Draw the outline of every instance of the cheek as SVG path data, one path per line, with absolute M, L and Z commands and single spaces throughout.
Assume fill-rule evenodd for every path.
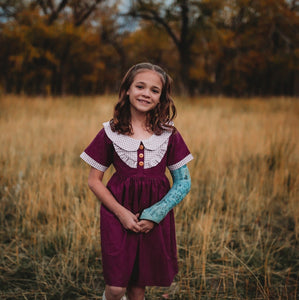
M 161 95 L 157 95 L 156 98 L 156 100 L 157 104 L 161 102 L 160 97 L 161 99 Z
M 131 95 L 134 91 L 134 87 L 132 86 L 130 86 L 126 92 L 126 95 L 130 96 L 130 93 Z

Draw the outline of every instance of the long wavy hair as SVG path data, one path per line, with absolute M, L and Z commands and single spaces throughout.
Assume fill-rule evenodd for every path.
M 162 89 L 159 102 L 156 107 L 147 113 L 146 122 L 146 127 L 154 133 L 154 134 L 159 135 L 166 129 L 175 131 L 172 121 L 176 115 L 176 109 L 173 100 L 170 95 L 171 93 L 171 88 L 172 80 L 168 74 L 159 66 L 147 62 L 143 63 L 140 63 L 133 66 L 128 70 L 121 83 L 119 91 L 119 99 L 117 104 L 115 105 L 113 119 L 111 119 L 110 124 L 113 131 L 123 134 L 132 135 L 133 131 L 131 123 L 131 116 L 129 95 L 127 95 L 127 91 L 128 91 L 137 74 L 147 70 L 155 71 L 161 77 L 162 83 Z

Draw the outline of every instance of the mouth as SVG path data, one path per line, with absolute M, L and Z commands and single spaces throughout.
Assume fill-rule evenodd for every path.
M 143 99 L 138 99 L 137 98 L 138 102 L 145 104 L 151 104 L 151 102 L 147 100 Z

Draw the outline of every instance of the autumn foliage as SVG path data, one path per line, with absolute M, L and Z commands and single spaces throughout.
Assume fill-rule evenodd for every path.
M 17 93 L 51 95 L 76 94 L 98 94 L 116 92 L 121 78 L 131 65 L 141 61 L 150 61 L 158 64 L 167 69 L 177 84 L 176 91 L 195 94 L 260 95 L 299 95 L 299 40 L 298 36 L 299 22 L 299 11 L 296 1 L 276 0 L 195 1 L 179 0 L 166 4 L 161 1 L 131 1 L 129 6 L 121 11 L 120 6 L 109 1 L 59 1 L 55 10 L 52 1 L 23 1 L 28 4 L 21 5 L 22 1 L 6 1 L 6 6 L 1 4 L 0 43 L 0 92 L 5 93 Z M 133 20 L 135 25 L 129 26 Z

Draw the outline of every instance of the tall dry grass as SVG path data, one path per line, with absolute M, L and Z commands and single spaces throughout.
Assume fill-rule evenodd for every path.
M 299 226 L 298 182 L 299 158 L 298 144 L 299 136 L 299 99 L 206 99 L 177 99 L 178 117 L 175 124 L 183 135 L 195 158 L 189 165 L 192 178 L 192 191 L 175 210 L 180 271 L 171 288 L 147 288 L 147 299 L 294 299 L 298 298 L 299 253 L 298 248 Z M 100 299 L 104 285 L 101 270 L 99 224 L 99 204 L 87 187 L 88 167 L 80 160 L 79 155 L 101 127 L 101 123 L 111 118 L 115 97 L 47 99 L 6 96 L 0 99 L 0 197 L 0 299 Z M 109 168 L 107 179 L 113 173 Z

